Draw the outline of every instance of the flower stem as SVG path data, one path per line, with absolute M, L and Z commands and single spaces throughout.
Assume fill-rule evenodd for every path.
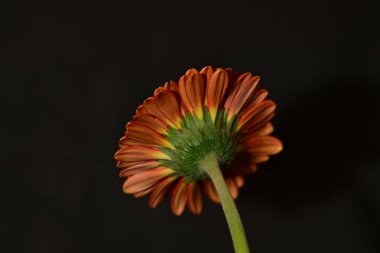
M 234 248 L 236 253 L 249 253 L 249 248 L 246 237 L 244 229 L 242 224 L 241 219 L 233 199 L 229 190 L 226 184 L 222 173 L 220 169 L 217 156 L 213 152 L 204 157 L 199 163 L 200 167 L 209 175 L 218 193 L 225 215 L 230 231 L 233 242 Z

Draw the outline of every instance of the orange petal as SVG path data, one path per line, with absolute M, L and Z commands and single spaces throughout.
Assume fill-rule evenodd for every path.
M 127 163 L 122 166 L 124 167 L 119 167 L 122 169 L 121 170 L 119 174 L 120 177 L 126 177 L 131 176 L 138 173 L 155 168 L 159 167 L 159 163 L 156 161 L 142 161 L 144 162 Z
M 227 89 L 229 81 L 227 72 L 226 71 L 222 69 L 218 69 L 211 77 L 209 81 L 207 86 L 206 97 L 206 102 L 210 112 L 212 120 L 214 121 L 217 113 L 217 111 Z
M 228 187 L 230 192 L 233 199 L 236 199 L 238 197 L 239 191 L 237 186 L 233 178 L 229 176 L 228 175 L 225 179 L 225 181 Z
M 248 109 L 239 119 L 238 128 L 238 130 L 244 127 L 246 129 L 252 128 L 255 127 L 255 128 L 260 127 L 266 123 L 273 117 L 276 106 L 274 102 L 270 100 L 266 100 L 249 108 Z
M 246 145 L 246 148 L 249 153 L 255 156 L 264 156 L 273 155 L 279 153 L 282 149 L 282 145 L 281 141 L 274 137 L 270 136 L 255 136 L 253 137 L 245 140 L 244 145 Z
M 191 182 L 187 187 L 188 202 L 187 202 L 189 210 L 194 214 L 200 214 L 202 210 L 202 197 L 200 187 L 199 187 L 197 182 Z
M 179 84 L 179 92 L 183 101 L 185 108 L 190 112 L 194 112 L 199 118 L 203 118 L 203 112 L 205 93 L 205 85 L 206 81 L 204 75 L 197 73 L 195 74 L 185 75 L 181 77 Z
M 178 92 L 178 87 L 177 83 L 173 81 L 168 81 L 170 82 L 166 82 L 164 86 L 165 89 L 173 91 Z
M 188 70 L 187 71 L 185 74 L 185 75 L 198 74 L 199 73 L 198 70 L 194 69 L 196 68 L 192 68 Z
M 220 199 L 218 194 L 211 180 L 204 180 L 203 183 L 203 187 L 206 194 L 209 198 L 209 199 L 215 203 L 220 203 Z
M 237 115 L 246 103 L 250 98 L 260 79 L 259 76 L 253 76 L 249 73 L 244 73 L 246 74 L 241 75 L 236 82 L 236 84 L 231 94 L 227 100 L 225 106 L 226 109 L 228 109 L 228 120 L 230 120 L 231 119 L 233 115 Z
M 154 92 L 154 96 L 158 95 L 159 93 L 165 90 L 166 90 L 163 86 L 159 86 L 161 87 L 156 88 Z
M 144 106 L 142 105 L 138 106 L 138 107 L 136 111 L 136 115 L 148 114 L 148 112 Z
M 180 123 L 182 119 L 179 102 L 174 92 L 167 90 L 160 93 L 156 96 L 155 95 L 154 101 L 159 111 L 164 115 L 167 120 L 167 123 L 173 127 L 177 128 L 181 127 Z
M 151 192 L 152 192 L 152 191 L 154 188 L 154 186 L 153 186 L 149 188 L 139 192 L 135 193 L 134 194 L 135 197 L 138 198 L 145 196 Z
M 238 175 L 237 174 L 234 178 L 235 183 L 240 189 L 244 184 L 244 178 L 242 176 Z
M 213 68 L 211 66 L 207 66 L 203 68 L 202 69 L 200 72 L 202 74 L 206 75 L 207 79 L 208 80 L 209 80 L 214 72 Z
M 267 161 L 269 160 L 269 156 L 255 156 L 252 158 L 252 162 L 256 164 L 262 163 Z
M 149 199 L 149 206 L 152 208 L 154 208 L 163 201 L 167 194 L 172 184 L 177 178 L 177 176 L 171 176 L 164 179 L 159 183 L 156 185 Z
M 254 106 L 255 106 L 265 100 L 265 99 L 268 95 L 268 91 L 265 89 L 261 88 L 257 88 L 252 95 L 251 99 L 248 101 L 247 102 L 247 106 L 241 111 L 241 115 L 244 115 L 247 111 L 248 110 Z
M 179 216 L 183 213 L 187 200 L 186 188 L 185 177 L 183 177 L 176 185 L 173 189 L 172 194 L 171 204 L 171 208 L 174 214 L 178 216 Z
M 148 144 L 152 144 L 149 146 L 162 147 L 167 147 L 173 149 L 174 149 L 174 146 L 167 140 L 168 139 L 151 128 L 144 125 L 137 125 L 137 124 L 129 127 L 125 134 L 126 137 L 133 140 L 141 143 L 141 145 Z
M 273 125 L 269 122 L 268 122 L 259 129 L 255 131 L 254 132 L 253 134 L 257 136 L 266 136 L 272 133 L 274 129 Z
M 147 190 L 164 178 L 174 173 L 175 173 L 175 171 L 169 168 L 165 168 L 161 167 L 162 168 L 158 168 L 151 170 L 145 171 L 131 176 L 126 180 L 123 186 L 123 189 L 125 193 L 135 193 Z
M 151 128 L 157 132 L 161 134 L 162 134 L 166 133 L 167 129 L 167 125 L 161 120 L 158 118 L 152 115 L 148 114 L 144 115 L 138 115 L 134 116 L 129 125 L 129 127 L 132 125 L 143 125 Z
M 162 152 L 158 149 L 150 147 L 142 146 L 127 146 L 129 147 L 122 148 L 118 150 L 115 154 L 115 160 L 120 161 L 131 162 L 135 162 L 147 160 L 151 160 L 164 159 L 171 160 L 171 158 L 164 153 Z
M 158 118 L 162 121 L 167 125 L 170 125 L 170 123 L 160 110 L 157 107 L 154 100 L 154 97 L 149 97 L 143 102 L 143 106 L 146 111 L 150 114 Z

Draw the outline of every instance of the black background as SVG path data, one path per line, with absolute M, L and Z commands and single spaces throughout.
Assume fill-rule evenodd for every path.
M 192 216 L 187 212 L 181 217 L 172 216 L 167 202 L 153 210 L 148 207 L 147 198 L 135 199 L 122 193 L 121 184 L 113 157 L 126 122 L 130 120 L 136 108 L 157 86 L 170 79 L 176 80 L 190 67 L 200 68 L 207 65 L 230 67 L 239 72 L 249 71 L 262 75 L 261 85 L 270 91 L 270 98 L 278 103 L 274 134 L 284 142 L 285 150 L 262 167 L 260 172 L 247 178 L 246 183 L 237 202 L 253 252 L 379 252 L 380 179 L 380 50 L 379 3 L 366 1 L 289 1 L 174 2 L 102 1 L 81 2 L 73 1 L 34 1 L 27 4 L 7 0 L 0 4 L 1 46 L 0 65 L 1 155 L 1 212 L 2 252 L 233 252 L 232 245 L 221 208 L 207 201 L 201 216 Z

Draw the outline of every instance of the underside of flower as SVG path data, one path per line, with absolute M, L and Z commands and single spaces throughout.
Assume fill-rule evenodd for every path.
M 179 215 L 183 213 L 186 205 L 192 213 L 199 214 L 202 209 L 202 189 L 213 202 L 220 202 L 219 196 L 207 172 L 200 165 L 208 155 L 213 154 L 222 172 L 226 183 L 233 198 L 238 196 L 239 188 L 243 186 L 244 182 L 243 176 L 255 172 L 257 168 L 257 164 L 268 160 L 270 155 L 280 152 L 283 144 L 276 138 L 269 135 L 273 132 L 273 125 L 269 122 L 274 115 L 275 105 L 273 101 L 266 99 L 268 93 L 265 89 L 257 88 L 259 77 L 247 72 L 242 74 L 234 72 L 230 69 L 214 69 L 210 67 L 206 67 L 199 71 L 192 68 L 182 76 L 178 83 L 171 81 L 156 89 L 153 96 L 145 100 L 143 104 L 139 106 L 133 119 L 127 124 L 124 136 L 120 139 L 119 148 L 115 155 L 117 166 L 121 169 L 120 176 L 128 178 L 123 185 L 124 192 L 134 194 L 137 198 L 150 194 L 149 205 L 155 207 L 162 202 L 167 194 L 171 193 L 171 207 L 174 214 Z
M 235 132 L 236 125 L 234 120 L 227 122 L 227 116 L 224 110 L 219 110 L 214 122 L 212 121 L 209 110 L 206 107 L 203 111 L 203 117 L 199 118 L 194 114 L 190 113 L 186 115 L 181 123 L 181 129 L 170 128 L 167 133 L 167 140 L 171 143 L 173 148 L 161 148 L 162 151 L 170 157 L 170 161 L 164 159 L 160 161 L 162 166 L 169 167 L 176 171 L 179 175 L 187 178 L 187 181 L 199 180 L 203 180 L 209 177 L 205 171 L 199 167 L 199 162 L 208 154 L 213 153 L 217 155 L 221 168 L 226 168 L 231 162 L 235 154 L 239 135 Z

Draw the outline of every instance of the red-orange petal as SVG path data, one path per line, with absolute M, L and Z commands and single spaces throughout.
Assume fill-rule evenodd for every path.
M 269 122 L 267 123 L 257 130 L 256 131 L 255 130 L 253 134 L 259 136 L 266 136 L 272 133 L 274 129 L 273 125 Z
M 239 119 L 237 130 L 244 128 L 246 130 L 247 130 L 254 127 L 256 128 L 260 128 L 262 126 L 266 123 L 273 117 L 276 106 L 274 102 L 270 100 L 266 100 L 249 108 L 248 109 Z
M 228 75 L 226 71 L 222 69 L 219 69 L 213 73 L 209 81 L 208 82 L 206 93 L 206 103 L 209 109 L 212 120 L 214 121 L 220 104 L 223 99 L 225 94 L 228 87 L 229 82 Z
M 180 216 L 183 212 L 185 208 L 187 200 L 186 187 L 185 177 L 184 177 L 180 180 L 179 180 L 175 187 L 174 187 L 172 192 L 171 207 L 172 211 L 175 215 Z
M 176 128 L 180 128 L 181 127 L 180 123 L 182 119 L 180 108 L 180 104 L 177 98 L 177 97 L 173 91 L 172 91 L 167 90 L 160 93 L 156 96 L 155 95 L 154 101 L 158 109 L 165 117 L 168 121 L 167 122 L 172 126 Z
M 147 126 L 143 125 L 139 125 L 135 124 L 137 125 L 131 125 L 125 134 L 126 137 L 135 141 L 140 142 L 142 146 L 143 145 L 148 144 L 149 146 L 162 147 L 167 147 L 173 149 L 174 149 L 174 146 L 167 140 L 168 139 L 151 128 Z
M 227 176 L 226 178 L 225 176 L 225 181 L 227 186 L 228 186 L 230 192 L 233 199 L 236 199 L 238 197 L 239 191 L 239 190 L 233 178 L 229 176 Z
M 237 115 L 246 103 L 250 98 L 260 79 L 259 76 L 253 76 L 249 73 L 248 73 L 241 75 L 236 82 L 236 84 L 231 94 L 227 100 L 225 106 L 226 109 L 228 109 L 228 120 L 229 120 L 233 117 L 231 116 Z
M 123 189 L 125 193 L 135 193 L 147 190 L 164 178 L 174 173 L 175 173 L 175 171 L 169 168 L 165 168 L 161 167 L 155 169 L 149 170 L 130 176 L 125 182 L 123 186 Z
M 202 69 L 200 72 L 202 74 L 206 75 L 207 79 L 208 80 L 209 80 L 214 72 L 214 70 L 211 66 L 207 66 L 203 68 Z
M 146 109 L 143 105 L 140 105 L 136 110 L 136 115 L 148 114 L 148 111 Z
M 152 208 L 154 208 L 163 201 L 167 194 L 172 184 L 177 178 L 177 176 L 171 176 L 164 179 L 159 183 L 156 185 L 150 196 L 149 201 L 149 206 Z
M 173 81 L 168 81 L 170 82 L 166 82 L 164 86 L 165 89 L 177 92 L 179 91 L 178 88 L 178 87 L 177 83 Z
M 243 177 L 239 175 L 235 175 L 234 179 L 237 186 L 240 188 L 244 185 L 244 177 Z
M 136 162 L 146 160 L 151 160 L 164 159 L 171 160 L 171 158 L 164 153 L 162 152 L 158 149 L 150 147 L 142 146 L 138 145 L 140 146 L 130 146 L 123 148 L 119 149 L 115 154 L 115 160 L 129 162 Z
M 194 112 L 199 118 L 203 118 L 203 112 L 205 93 L 205 87 L 206 83 L 205 76 L 198 73 L 194 73 L 189 75 L 185 75 L 180 79 L 179 86 L 179 92 L 183 101 L 185 108 L 190 112 Z
M 264 156 L 273 155 L 279 153 L 282 149 L 282 145 L 281 141 L 274 137 L 270 136 L 255 136 L 253 137 L 245 140 L 244 145 L 246 146 L 246 150 L 251 154 L 255 156 Z
M 146 115 L 138 115 L 134 116 L 129 125 L 128 124 L 128 128 L 132 125 L 143 125 L 151 128 L 157 132 L 161 134 L 162 134 L 166 133 L 167 129 L 167 125 L 161 120 L 158 118 L 154 116 L 149 114 L 144 114 Z
M 124 164 L 118 166 L 122 166 L 124 167 L 119 167 L 121 170 L 119 174 L 120 177 L 126 177 L 131 176 L 138 173 L 151 169 L 159 167 L 159 162 L 155 161 L 142 161 L 144 162 L 139 162 L 129 163 L 123 162 Z
M 203 187 L 206 194 L 211 201 L 215 203 L 220 203 L 220 199 L 218 194 L 211 180 L 204 180 L 203 183 Z
M 203 206 L 202 200 L 202 196 L 200 188 L 197 182 L 191 182 L 191 183 L 187 185 L 187 188 L 188 202 L 187 202 L 189 210 L 194 214 L 200 214 L 202 210 L 202 204 Z

